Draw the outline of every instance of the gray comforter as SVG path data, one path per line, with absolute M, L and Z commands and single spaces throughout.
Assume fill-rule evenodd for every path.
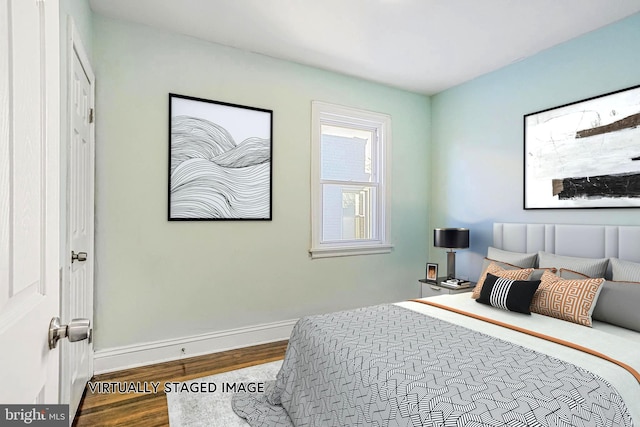
M 603 379 L 579 367 L 538 352 L 441 320 L 391 304 L 302 318 L 294 327 L 283 364 L 275 382 L 269 383 L 262 394 L 235 394 L 232 401 L 233 410 L 253 427 L 280 426 L 608 426 L 633 426 L 626 406 L 613 386 Z

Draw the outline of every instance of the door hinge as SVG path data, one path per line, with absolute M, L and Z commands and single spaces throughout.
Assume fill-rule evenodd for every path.
M 90 124 L 94 122 L 94 109 L 92 108 L 90 108 L 89 113 L 89 122 Z

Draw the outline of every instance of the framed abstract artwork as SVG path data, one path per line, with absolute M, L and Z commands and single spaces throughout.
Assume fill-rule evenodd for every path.
M 202 220 L 272 220 L 272 111 L 263 109 L 169 93 L 169 162 L 168 217 L 169 221 Z
M 611 208 L 640 207 L 640 85 L 618 91 L 530 114 L 524 115 L 524 209 L 575 208 Z

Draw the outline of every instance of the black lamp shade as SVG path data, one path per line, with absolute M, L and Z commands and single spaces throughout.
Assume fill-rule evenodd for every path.
M 456 249 L 454 248 L 463 249 L 469 247 L 469 229 L 461 228 L 438 228 L 434 230 L 434 246 L 437 247 Z

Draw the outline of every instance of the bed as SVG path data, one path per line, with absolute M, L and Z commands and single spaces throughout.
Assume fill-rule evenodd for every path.
M 640 227 L 577 225 L 496 223 L 492 248 L 488 249 L 478 287 L 472 292 L 401 302 L 302 318 L 293 329 L 283 365 L 275 381 L 268 383 L 264 393 L 236 394 L 231 401 L 234 411 L 254 426 L 640 426 L 640 318 L 635 309 L 640 301 L 640 277 Z

